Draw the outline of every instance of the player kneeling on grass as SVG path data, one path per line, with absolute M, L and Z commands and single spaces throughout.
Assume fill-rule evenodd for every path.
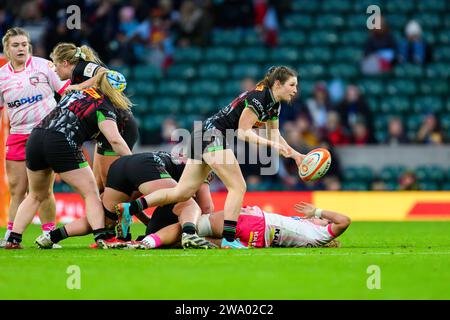
M 257 206 L 242 208 L 240 214 L 237 225 L 236 236 L 242 243 L 248 247 L 258 248 L 271 247 L 339 247 L 340 243 L 334 239 L 341 235 L 347 229 L 351 222 L 350 218 L 342 214 L 327 210 L 320 209 L 311 204 L 302 201 L 300 204 L 296 204 L 294 208 L 297 213 L 305 215 L 304 217 L 294 216 L 289 217 L 274 213 L 267 213 L 263 211 Z M 202 215 L 199 221 L 198 228 L 198 232 L 199 236 L 205 237 L 214 242 L 219 243 L 222 236 L 223 222 L 223 211 L 215 213 Z M 179 225 L 170 225 L 157 231 L 153 230 L 158 237 L 162 239 L 174 239 L 173 233 L 177 231 L 179 236 Z M 139 249 L 150 249 L 145 244 L 146 238 L 151 237 L 150 233 L 142 242 L 140 246 L 136 243 L 128 245 L 129 247 Z M 150 231 L 148 227 L 147 234 Z M 155 214 L 153 218 L 157 218 Z
M 117 220 L 119 220 L 118 228 L 119 236 L 123 237 L 129 234 L 129 228 L 132 222 L 131 216 L 127 219 L 119 219 L 114 210 L 114 206 L 119 203 L 132 200 L 133 196 L 146 195 L 162 188 L 169 188 L 175 186 L 183 171 L 185 164 L 183 160 L 166 152 L 149 152 L 121 157 L 112 164 L 108 172 L 106 186 L 102 199 L 106 220 L 106 225 L 115 226 Z M 197 202 L 190 198 L 189 200 L 168 206 L 172 216 L 172 210 L 176 214 L 175 221 L 171 220 L 171 224 L 180 222 L 186 234 L 183 243 L 184 247 L 211 249 L 216 246 L 197 235 L 195 225 L 202 211 Z M 51 248 L 52 244 L 61 240 L 61 233 L 65 238 L 73 236 L 81 236 L 92 232 L 86 218 L 73 222 L 50 233 L 50 238 L 45 241 L 37 240 L 37 244 L 42 248 Z M 196 194 L 196 200 L 203 206 L 203 212 L 212 212 L 212 202 L 208 183 L 204 183 Z M 156 246 L 177 240 L 164 238 L 164 243 L 156 236 L 151 239 Z M 149 222 L 148 216 L 140 210 L 136 215 L 145 225 Z M 120 248 L 126 246 L 125 241 L 119 241 L 115 243 L 114 248 Z M 116 236 L 113 230 L 111 236 Z

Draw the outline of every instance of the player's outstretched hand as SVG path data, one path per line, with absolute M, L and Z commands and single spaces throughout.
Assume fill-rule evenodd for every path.
M 298 203 L 300 204 L 295 204 L 294 206 L 294 210 L 298 213 L 303 214 L 308 218 L 314 217 L 315 212 L 316 208 L 315 206 L 309 203 L 303 202 Z
M 287 158 L 291 157 L 292 153 L 291 150 L 290 150 L 283 145 L 279 143 L 273 143 L 273 148 L 281 155 L 286 158 Z

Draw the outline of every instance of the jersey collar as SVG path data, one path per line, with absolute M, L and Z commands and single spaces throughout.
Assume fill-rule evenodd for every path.
M 14 73 L 19 73 L 26 70 L 29 65 L 31 64 L 32 56 L 30 55 L 25 64 L 25 66 L 23 70 L 18 71 L 14 70 L 13 66 L 12 68 L 12 64 L 10 61 L 8 64 L 9 70 Z
M 271 89 L 269 87 L 267 88 L 270 94 L 270 96 L 272 100 L 273 104 L 274 103 L 275 105 L 276 101 L 273 94 Z

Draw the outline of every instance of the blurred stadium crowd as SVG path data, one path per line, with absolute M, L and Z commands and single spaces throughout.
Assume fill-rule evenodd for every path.
M 53 46 L 62 41 L 88 45 L 94 48 L 107 65 L 124 73 L 128 80 L 128 93 L 135 104 L 134 113 L 140 122 L 140 145 L 170 145 L 173 129 L 190 128 L 194 120 L 201 120 L 227 104 L 241 92 L 253 86 L 271 65 L 287 64 L 299 72 L 299 96 L 293 104 L 284 106 L 281 113 L 281 128 L 289 144 L 300 151 L 305 152 L 317 146 L 333 147 L 347 145 L 390 144 L 442 144 L 450 142 L 450 98 L 448 94 L 450 67 L 450 3 L 439 0 L 347 0 L 161 0 L 157 1 L 83 0 L 78 1 L 44 0 L 22 1 L 19 7 L 17 1 L 3 0 L 0 4 L 0 35 L 12 26 L 22 26 L 31 33 L 34 55 L 47 57 Z M 341 172 L 338 157 L 334 154 L 333 166 L 324 180 L 306 185 L 298 180 L 295 162 L 283 161 L 278 176 L 262 177 L 256 174 L 257 166 L 242 166 L 249 190 L 419 189 L 417 173 L 394 169 L 390 178 L 376 177 L 373 172 Z M 81 8 L 81 30 L 68 30 L 66 8 L 74 3 Z M 381 29 L 369 30 L 366 25 L 368 6 L 376 4 L 382 9 Z M 359 173 L 366 182 L 358 186 L 341 183 L 355 178 Z M 448 188 L 436 176 L 438 183 L 428 188 Z

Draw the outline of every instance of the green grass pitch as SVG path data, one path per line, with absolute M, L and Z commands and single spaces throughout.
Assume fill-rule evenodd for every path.
M 450 299 L 450 222 L 354 222 L 340 239 L 342 248 L 257 249 L 245 251 L 225 250 L 95 250 L 87 247 L 92 241 L 92 236 L 68 239 L 60 243 L 65 248 L 57 250 L 40 250 L 34 247 L 34 239 L 40 232 L 39 226 L 30 226 L 24 236 L 25 250 L 0 250 L 0 299 L 168 299 L 172 300 L 205 299 L 209 300 L 248 299 L 292 300 L 305 299 Z M 67 284 L 73 274 L 68 272 L 68 268 L 73 265 L 78 266 L 80 271 L 80 289 L 69 289 Z M 135 225 L 132 230 L 135 236 L 143 231 L 143 227 Z

